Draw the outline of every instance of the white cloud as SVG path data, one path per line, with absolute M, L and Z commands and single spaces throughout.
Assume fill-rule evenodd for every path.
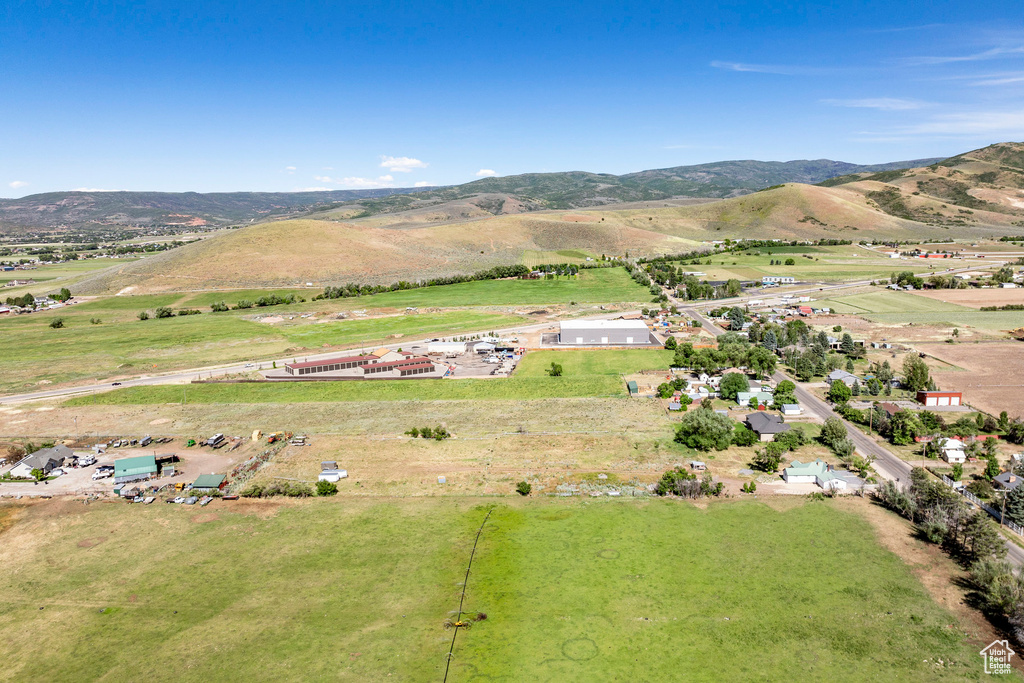
M 431 183 L 427 181 L 416 181 L 418 182 L 414 183 L 414 187 L 427 187 L 432 186 L 432 183 Z
M 906 129 L 901 132 L 917 134 L 949 134 L 953 135 L 994 134 L 1010 136 L 1017 138 L 1024 137 L 1024 110 L 999 112 L 995 111 L 964 112 L 939 115 Z
M 294 174 L 297 169 L 295 166 L 285 166 L 284 171 L 288 174 Z
M 907 99 L 891 98 L 867 98 L 863 99 L 825 99 L 820 101 L 827 105 L 843 107 L 876 109 L 886 111 L 899 111 L 920 109 L 926 107 L 931 106 L 930 103 Z
M 392 172 L 399 172 L 406 173 L 411 172 L 415 169 L 427 168 L 428 164 L 418 159 L 407 157 L 395 157 L 382 155 L 381 160 L 380 167 L 385 168 Z
M 29 184 L 28 182 L 19 180 L 14 180 L 7 185 L 12 188 L 17 189 L 28 186 Z
M 1024 83 L 1024 72 L 1018 72 L 1016 73 L 1007 73 L 983 77 L 983 79 L 970 84 L 973 86 L 996 86 L 1009 85 L 1017 83 Z
M 336 181 L 331 178 L 332 177 L 326 176 L 316 176 L 313 178 L 319 182 L 327 183 L 334 182 Z
M 478 177 L 492 177 L 498 175 L 497 172 L 491 169 L 480 169 L 475 175 Z
M 1024 55 L 1024 46 L 1016 46 L 1012 47 L 997 47 L 973 54 L 956 56 L 923 56 L 907 58 L 903 63 L 914 66 L 940 65 L 954 63 L 982 61 L 1017 55 Z
M 366 189 L 386 187 L 392 186 L 394 179 L 391 175 L 382 175 L 375 179 L 371 178 L 352 177 L 348 177 L 335 181 L 340 185 L 350 188 L 359 189 Z

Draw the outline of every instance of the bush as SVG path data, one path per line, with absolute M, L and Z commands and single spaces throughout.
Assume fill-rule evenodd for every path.
M 64 319 L 61 317 L 57 317 L 50 320 L 49 327 L 55 329 L 64 328 Z
M 275 482 L 266 485 L 260 484 L 251 484 L 239 494 L 243 497 L 258 498 L 267 498 L 276 496 L 299 497 L 309 497 L 313 495 L 313 489 L 307 484 L 299 482 Z
M 563 372 L 562 365 L 554 362 L 552 362 L 550 367 L 547 371 L 547 375 L 554 377 L 558 377 L 562 376 Z
M 528 496 L 532 491 L 532 486 L 529 482 L 521 481 L 516 484 L 516 492 L 523 496 Z
M 246 300 L 241 300 L 236 303 L 235 310 L 242 309 L 248 309 L 253 307 L 253 302 Z
M 328 481 L 321 480 L 316 483 L 316 495 L 323 497 L 336 495 L 338 492 L 338 488 L 336 483 Z
M 174 312 L 168 307 L 158 307 L 155 311 L 155 317 L 159 319 L 162 318 L 169 318 L 173 316 Z
M 96 325 L 101 324 L 102 320 L 99 318 L 90 318 L 90 323 L 94 325 Z
M 223 301 L 219 302 L 216 302 L 211 305 L 212 312 L 221 312 L 228 311 L 229 309 L 228 305 Z
M 183 316 L 196 315 L 201 313 L 201 311 L 197 309 L 180 309 L 177 313 L 178 316 Z
M 149 313 L 146 311 L 140 311 L 137 316 L 139 320 L 144 321 L 149 319 Z
M 752 493 L 756 492 L 756 482 L 752 481 L 744 484 L 741 488 L 742 492 L 747 493 Z
M 737 424 L 734 429 L 732 440 L 735 445 L 747 447 L 753 445 L 759 441 L 759 436 L 745 425 L 741 424 Z

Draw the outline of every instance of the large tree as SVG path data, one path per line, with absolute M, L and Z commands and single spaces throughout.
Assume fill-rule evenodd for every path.
M 908 355 L 905 359 L 903 365 L 903 383 L 906 388 L 912 391 L 918 391 L 926 389 L 929 385 L 930 379 L 929 370 L 927 365 L 922 359 L 915 355 Z
M 749 391 L 750 387 L 749 382 L 746 376 L 740 373 L 727 373 L 722 379 L 719 388 L 719 393 L 721 397 L 729 400 L 736 400 L 738 392 L 744 392 Z
M 696 410 L 684 414 L 676 433 L 675 440 L 697 450 L 703 451 L 718 450 L 724 450 L 731 444 L 734 431 L 734 422 L 727 417 L 712 410 Z

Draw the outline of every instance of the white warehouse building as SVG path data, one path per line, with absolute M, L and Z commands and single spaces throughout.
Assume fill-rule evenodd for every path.
M 651 333 L 646 323 L 641 320 L 579 320 L 560 322 L 559 344 L 576 345 L 644 346 L 651 345 Z

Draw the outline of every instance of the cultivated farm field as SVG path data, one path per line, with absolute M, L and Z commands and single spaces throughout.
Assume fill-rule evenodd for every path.
M 140 680 L 381 680 L 434 681 L 442 679 L 453 634 L 443 629 L 444 620 L 457 618 L 463 580 L 477 531 L 483 526 L 465 593 L 463 619 L 479 619 L 456 635 L 448 680 L 635 680 L 638 672 L 661 672 L 690 680 L 876 680 L 937 681 L 975 679 L 980 666 L 974 642 L 967 643 L 954 615 L 938 606 L 903 561 L 879 545 L 869 522 L 833 503 L 801 503 L 778 510 L 756 502 L 717 502 L 703 509 L 676 501 L 592 501 L 421 498 L 259 503 L 219 502 L 201 511 L 180 506 L 45 502 L 6 509 L 0 560 L 7 569 L 0 580 L 0 633 L 8 657 L 0 681 Z M 35 656 L 40 639 L 49 640 L 46 657 Z
M 955 367 L 956 369 L 932 368 L 932 375 L 943 390 L 963 392 L 964 401 L 997 417 L 1003 409 L 1012 417 L 1024 417 L 1024 344 L 1013 341 L 999 343 L 915 344 L 916 348 Z

